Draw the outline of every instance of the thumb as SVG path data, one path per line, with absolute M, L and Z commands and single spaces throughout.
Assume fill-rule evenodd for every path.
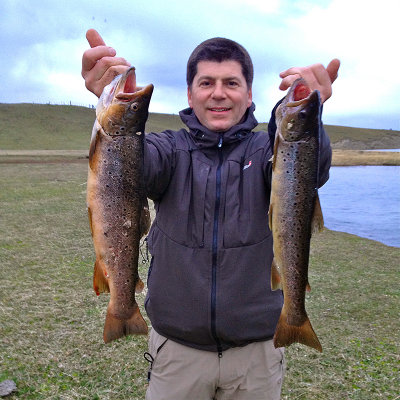
M 327 71 L 331 81 L 333 83 L 336 79 L 338 75 L 338 71 L 340 66 L 340 60 L 335 58 L 329 63 L 326 69 L 326 71 Z
M 89 29 L 86 34 L 86 37 L 88 41 L 91 48 L 99 46 L 104 46 L 105 44 L 105 42 L 97 31 L 93 29 Z

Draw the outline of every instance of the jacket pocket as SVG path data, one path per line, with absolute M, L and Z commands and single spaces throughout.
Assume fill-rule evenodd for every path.
M 268 225 L 269 192 L 265 182 L 261 163 L 256 154 L 241 162 L 233 161 L 229 161 L 228 168 L 228 182 L 226 186 L 224 217 L 224 225 L 223 240 L 224 248 L 232 248 L 253 245 L 263 241 L 271 234 Z
M 156 219 L 156 223 L 159 229 L 171 240 L 180 245 L 193 248 L 199 248 L 204 247 L 205 200 L 206 196 L 208 178 L 210 170 L 210 166 L 197 160 L 193 159 L 192 166 L 185 170 L 180 170 L 176 172 L 166 192 L 161 200 L 158 204 L 158 210 Z

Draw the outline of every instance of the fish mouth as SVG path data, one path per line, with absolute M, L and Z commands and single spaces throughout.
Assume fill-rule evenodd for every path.
M 288 96 L 288 101 L 286 104 L 287 107 L 295 107 L 312 102 L 318 101 L 320 97 L 319 91 L 317 90 L 312 91 L 308 86 L 303 78 L 298 78 L 292 85 L 289 91 Z
M 131 102 L 140 97 L 145 96 L 151 96 L 154 86 L 150 84 L 144 87 L 140 87 L 136 86 L 136 80 L 135 67 L 130 67 L 125 73 L 120 80 L 114 95 L 115 99 L 121 102 Z

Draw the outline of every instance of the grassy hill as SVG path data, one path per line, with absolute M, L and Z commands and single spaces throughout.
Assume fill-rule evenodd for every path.
M 88 149 L 91 129 L 95 118 L 95 110 L 90 108 L 75 106 L 35 104 L 0 104 L 0 149 L 5 150 L 84 150 Z M 334 149 L 371 149 L 400 148 L 400 131 L 367 129 L 325 125 Z M 153 131 L 157 132 L 167 129 L 178 129 L 184 126 L 178 115 L 151 113 L 146 128 L 148 132 Z M 259 129 L 266 129 L 267 123 L 259 124 Z

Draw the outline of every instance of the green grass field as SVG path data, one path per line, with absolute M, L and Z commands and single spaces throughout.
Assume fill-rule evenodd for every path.
M 14 380 L 18 391 L 8 399 L 113 399 L 144 399 L 148 366 L 142 355 L 147 348 L 147 337 L 127 337 L 107 345 L 103 344 L 102 333 L 108 299 L 107 294 L 97 297 L 92 288 L 94 255 L 85 204 L 87 169 L 87 159 L 65 162 L 42 158 L 36 164 L 19 159 L 14 164 L 12 157 L 0 165 L 0 382 L 6 379 Z M 351 235 L 326 230 L 313 238 L 311 251 L 310 280 L 312 290 L 307 296 L 307 310 L 324 350 L 322 354 L 301 345 L 292 345 L 287 350 L 287 369 L 282 398 L 290 400 L 400 399 L 400 325 L 399 321 L 400 295 L 398 272 L 400 249 Z M 87 149 L 95 110 L 62 106 L 29 106 L 17 122 L 5 105 L 0 105 L 0 149 Z M 54 107 L 60 107 L 64 120 L 45 114 Z M 163 125 L 162 116 L 152 115 L 155 131 Z M 139 264 L 141 277 L 146 281 L 148 261 Z M 75 124 L 65 112 L 65 108 L 73 111 L 73 116 L 82 115 Z M 170 116 L 169 127 L 176 128 L 176 116 Z M 26 131 L 14 131 L 20 122 Z M 140 294 L 139 303 L 143 309 L 144 294 Z
M 2 164 L 0 168 L 0 380 L 11 379 L 16 382 L 19 391 L 9 399 L 144 399 L 147 365 L 143 358 L 146 345 L 146 337 L 128 337 L 107 345 L 101 340 L 108 295 L 97 297 L 92 289 L 93 251 L 86 212 L 85 197 L 87 165 L 82 163 Z M 324 348 L 322 355 L 301 345 L 292 345 L 287 351 L 287 374 L 284 382 L 283 399 L 399 399 L 399 308 L 398 262 L 400 258 L 400 249 L 346 234 L 327 230 L 314 238 L 312 244 L 310 282 L 313 290 L 307 296 L 307 307 L 310 318 Z M 146 280 L 147 262 L 140 267 L 141 276 Z M 138 300 L 143 304 L 143 294 Z
M 95 117 L 95 110 L 86 107 L 32 104 L 0 104 L 0 150 L 51 150 L 55 149 L 62 150 L 87 150 L 89 146 L 90 134 Z M 334 148 L 358 150 L 373 149 L 400 148 L 400 131 L 355 128 L 327 125 L 325 127 L 330 137 Z M 178 129 L 184 126 L 178 115 L 151 113 L 146 128 L 147 132 L 157 132 L 167 129 Z M 267 123 L 260 123 L 259 129 L 266 129 Z

